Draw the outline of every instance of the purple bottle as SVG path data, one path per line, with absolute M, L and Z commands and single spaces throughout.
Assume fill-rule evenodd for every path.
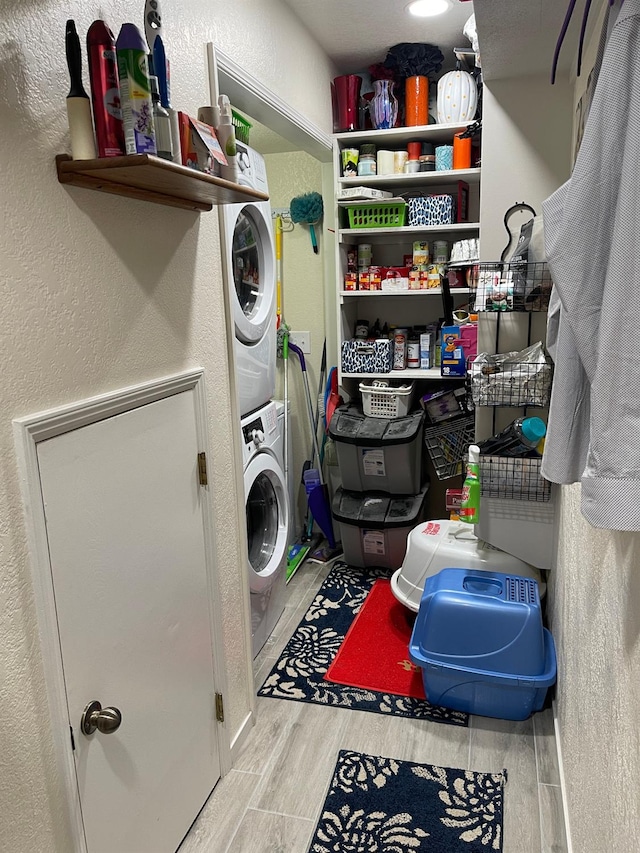
M 153 106 L 145 42 L 139 30 L 134 24 L 124 23 L 121 28 L 116 44 L 120 87 L 121 105 L 127 154 L 157 154 L 153 116 Z

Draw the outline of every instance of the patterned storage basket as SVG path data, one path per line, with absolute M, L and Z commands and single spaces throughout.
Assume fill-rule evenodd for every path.
M 455 220 L 455 200 L 453 195 L 447 194 L 408 198 L 408 226 L 427 226 L 452 224 Z
M 358 340 L 343 341 L 341 347 L 341 361 L 343 373 L 389 373 L 392 368 L 393 342 L 387 339 L 380 339 L 370 341 Z

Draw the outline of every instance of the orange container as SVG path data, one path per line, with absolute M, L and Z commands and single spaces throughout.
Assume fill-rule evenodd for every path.
M 422 126 L 428 124 L 428 94 L 429 82 L 427 76 L 414 76 L 406 79 L 405 86 L 405 126 Z
M 455 134 L 453 141 L 453 169 L 469 169 L 471 166 L 471 156 L 472 142 L 471 138 L 461 138 L 460 134 Z

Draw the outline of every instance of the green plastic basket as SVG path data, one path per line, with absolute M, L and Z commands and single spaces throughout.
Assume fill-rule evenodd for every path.
M 402 227 L 405 223 L 407 203 L 401 202 L 388 203 L 383 202 L 347 206 L 349 221 L 349 227 L 353 229 L 364 229 Z
M 232 108 L 231 112 L 232 114 L 232 123 L 235 129 L 235 133 L 236 139 L 248 145 L 249 143 L 249 136 L 252 125 L 249 121 L 238 113 Z

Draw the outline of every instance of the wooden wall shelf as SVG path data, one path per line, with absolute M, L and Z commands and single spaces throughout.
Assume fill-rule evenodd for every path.
M 56 160 L 58 180 L 62 183 L 180 208 L 199 211 L 209 211 L 216 205 L 254 201 L 268 201 L 269 197 L 262 193 L 151 155 L 139 154 L 89 160 L 73 160 L 67 155 L 57 155 Z

